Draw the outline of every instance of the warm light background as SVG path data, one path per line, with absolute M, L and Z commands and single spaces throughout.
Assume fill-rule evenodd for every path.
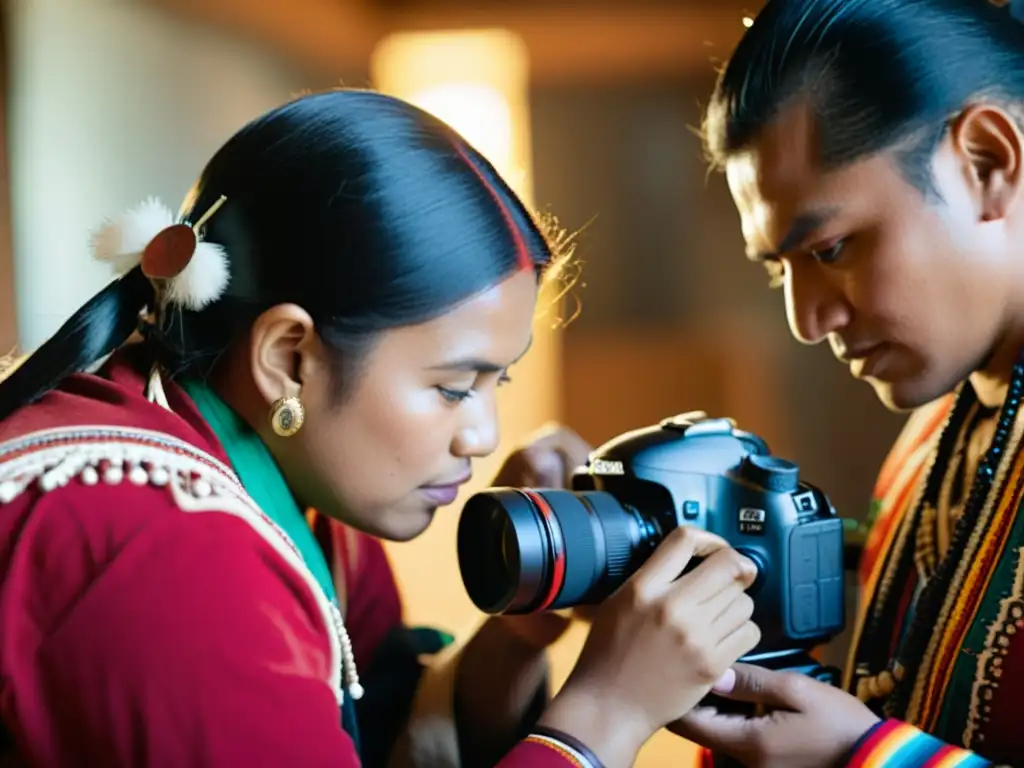
M 3 5 L 4 153 L 0 153 L 0 354 L 16 344 L 32 350 L 110 277 L 87 258 L 87 233 L 105 218 L 154 193 L 175 208 L 210 154 L 245 121 L 303 90 L 343 85 L 378 88 L 418 103 L 459 129 L 538 209 L 555 212 L 570 230 L 586 227 L 579 240 L 585 276 L 570 298 L 569 313 L 582 301 L 583 313 L 566 330 L 555 330 L 558 308 L 537 319 L 537 341 L 503 396 L 504 440 L 500 455 L 480 465 L 471 491 L 484 486 L 505 452 L 548 419 L 562 419 L 594 443 L 676 412 L 698 409 L 730 417 L 767 438 L 775 451 L 799 461 L 806 476 L 826 488 L 843 514 L 861 516 L 881 454 L 899 425 L 822 350 L 801 349 L 786 333 L 780 296 L 764 290 L 764 276 L 744 262 L 738 223 L 721 178 L 707 175 L 695 133 L 715 72 L 759 4 L 756 0 L 598 0 L 570 5 L 534 0 L 13 0 Z M 389 547 L 412 619 L 458 630 L 478 619 L 460 585 L 454 547 L 455 505 L 417 542 Z M 680 740 L 664 734 L 648 744 L 638 766 L 691 766 L 693 752 Z M 556 681 L 565 675 L 584 636 L 581 627 L 555 649 Z

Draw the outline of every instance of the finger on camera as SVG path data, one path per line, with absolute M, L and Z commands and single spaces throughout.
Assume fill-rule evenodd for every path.
M 676 580 L 694 556 L 707 556 L 729 546 L 725 540 L 704 530 L 690 526 L 680 526 L 667 535 L 651 556 L 634 574 L 635 586 L 645 591 L 651 589 L 662 590 Z
M 691 571 L 680 578 L 677 590 L 684 592 L 691 599 L 702 603 L 713 598 L 724 590 L 738 584 L 744 589 L 752 583 L 757 573 L 756 566 L 747 558 L 732 549 L 727 548 L 715 551 Z
M 732 664 L 755 649 L 761 641 L 761 632 L 758 626 L 751 621 L 747 621 L 735 631 L 729 634 L 719 642 L 717 647 L 723 661 L 727 664 Z
M 750 596 L 743 592 L 732 594 L 730 599 L 717 610 L 712 609 L 711 604 L 705 604 L 705 609 L 713 627 L 720 637 L 726 637 L 743 626 L 747 622 L 752 619 L 754 607 L 754 601 Z

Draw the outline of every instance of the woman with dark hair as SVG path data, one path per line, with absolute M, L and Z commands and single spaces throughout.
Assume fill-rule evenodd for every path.
M 94 238 L 94 253 L 116 264 L 122 276 L 98 294 L 0 384 L 0 713 L 6 736 L 4 756 L 29 765 L 162 766 L 505 766 L 626 766 L 653 732 L 687 712 L 759 637 L 751 617 L 752 565 L 711 535 L 683 528 L 671 535 L 629 582 L 597 611 L 585 649 L 565 687 L 548 703 L 543 650 L 566 626 L 557 615 L 491 618 L 463 645 L 432 631 L 403 626 L 398 592 L 379 540 L 415 538 L 469 477 L 472 460 L 496 449 L 495 391 L 529 346 L 539 282 L 558 266 L 539 226 L 488 163 L 443 123 L 403 102 L 373 93 L 344 90 L 301 98 L 246 125 L 212 159 L 177 217 L 153 200 L 109 223 Z M 550 485 L 560 483 L 559 462 L 585 459 L 583 442 L 564 430 L 544 437 L 508 462 L 502 480 L 516 484 L 528 470 Z M 678 578 L 695 554 L 703 563 Z
M 883 467 L 875 489 L 871 533 L 861 566 L 862 592 L 844 692 L 803 679 L 740 667 L 732 695 L 777 709 L 768 717 L 736 722 L 707 711 L 692 713 L 677 730 L 750 765 L 795 767 L 828 765 L 959 766 L 1024 763 L 1020 692 L 1024 687 L 1024 444 L 1024 28 L 1006 4 L 976 0 L 769 0 L 723 70 L 706 116 L 706 142 L 712 160 L 723 168 L 740 216 L 749 258 L 766 266 L 773 282 L 783 288 L 790 329 L 797 340 L 811 345 L 828 339 L 836 356 L 891 409 L 913 412 Z

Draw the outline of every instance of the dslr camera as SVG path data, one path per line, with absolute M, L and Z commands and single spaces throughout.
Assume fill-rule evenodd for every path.
M 760 645 L 742 660 L 770 668 L 801 672 L 836 685 L 837 671 L 817 665 L 808 652 L 839 634 L 845 626 L 844 525 L 823 491 L 801 479 L 796 464 L 772 455 L 763 438 L 737 428 L 731 420 L 689 412 L 616 437 L 592 452 L 587 465 L 574 471 L 571 490 L 526 488 L 489 488 L 468 499 L 459 522 L 457 546 L 462 581 L 473 603 L 486 614 L 524 613 L 600 603 L 634 573 L 670 531 L 681 525 L 697 526 L 718 535 L 757 566 L 758 576 L 748 591 L 755 603 L 753 620 L 763 632 Z

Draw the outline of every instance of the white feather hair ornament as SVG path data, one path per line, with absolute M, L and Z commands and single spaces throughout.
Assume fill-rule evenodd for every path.
M 227 287 L 230 277 L 227 253 L 220 245 L 203 242 L 199 236 L 200 229 L 226 200 L 222 197 L 193 225 L 177 222 L 172 210 L 156 198 L 151 197 L 105 223 L 91 236 L 91 248 L 94 258 L 111 264 L 120 276 L 140 265 L 143 272 L 157 287 L 161 302 L 198 312 L 219 299 Z

